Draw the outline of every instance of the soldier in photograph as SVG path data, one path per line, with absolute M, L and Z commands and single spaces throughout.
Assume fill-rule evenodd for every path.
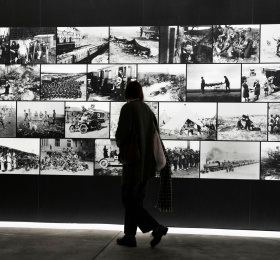
M 205 82 L 204 78 L 202 76 L 201 79 L 201 86 L 202 94 L 204 94 Z
M 226 75 L 225 77 L 224 75 L 225 80 L 224 84 L 225 83 L 226 91 L 227 93 L 227 89 L 230 93 L 230 83 Z
M 276 41 L 276 46 L 277 44 L 276 49 L 276 55 L 280 54 L 279 53 L 280 43 L 280 36 L 276 38 L 272 38 Z

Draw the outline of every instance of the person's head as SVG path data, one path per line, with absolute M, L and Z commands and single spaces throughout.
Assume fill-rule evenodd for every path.
M 139 82 L 135 81 L 130 81 L 126 86 L 125 90 L 124 95 L 125 100 L 135 99 L 139 99 L 140 101 L 144 101 L 144 96 L 141 84 Z

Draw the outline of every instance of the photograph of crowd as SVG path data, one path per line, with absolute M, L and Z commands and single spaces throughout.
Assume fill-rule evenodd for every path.
M 218 140 L 234 140 L 263 141 L 267 141 L 267 104 L 265 103 L 250 104 L 240 103 L 218 103 L 218 122 L 217 126 L 218 132 Z
M 212 63 L 212 26 L 160 26 L 160 63 Z
M 198 140 L 216 140 L 216 132 L 217 107 L 216 103 L 179 103 L 163 102 L 159 104 L 159 126 L 160 134 L 162 139 L 175 139 Z
M 171 165 L 172 174 L 172 178 L 199 178 L 199 174 L 200 152 L 199 153 L 200 146 L 200 141 L 178 141 L 164 140 L 163 142 L 168 155 L 169 160 Z
M 186 65 L 182 64 L 162 64 L 158 65 L 138 65 L 138 79 L 139 83 L 143 86 L 143 92 L 145 101 L 186 101 Z
M 187 101 L 190 102 L 240 102 L 240 85 L 241 65 L 237 64 L 223 64 L 225 65 L 217 64 L 189 64 L 187 70 Z
M 81 64 L 77 65 L 75 64 L 67 65 L 63 65 L 41 65 L 41 100 L 47 100 L 66 101 L 70 100 L 81 101 L 86 101 L 86 75 L 87 69 L 86 65 Z
M 260 25 L 213 25 L 213 63 L 259 63 L 260 33 Z
M 56 27 L 11 27 L 10 32 L 10 64 L 35 64 L 56 63 Z
M 0 27 L 0 64 L 8 64 L 10 59 L 9 57 L 10 55 L 10 46 L 9 42 L 10 34 L 10 29 L 6 27 Z
M 269 103 L 268 106 L 268 141 L 280 141 L 280 103 Z
M 7 101 L 1 102 L 0 100 L 0 136 L 1 138 L 12 137 L 16 137 L 16 102 L 11 101 Z
M 110 27 L 110 48 L 109 62 L 112 63 L 158 63 L 159 59 L 159 26 L 147 26 L 135 27 L 129 26 L 131 27 Z
M 109 127 L 110 115 L 109 102 L 66 102 L 65 113 L 65 138 L 76 138 L 78 137 L 83 138 L 109 138 Z
M 128 82 L 133 81 L 137 79 L 137 70 L 136 65 L 88 65 L 87 84 L 87 101 L 125 101 L 123 96 L 125 87 Z
M 280 143 L 278 142 L 262 142 L 261 145 L 261 167 L 260 172 L 261 180 L 280 180 L 280 149 L 279 151 Z
M 223 141 L 215 142 L 201 142 L 201 149 L 200 172 L 200 178 L 217 179 L 241 179 L 260 180 L 260 142 L 227 142 Z
M 17 102 L 17 137 L 24 137 L 59 138 L 64 137 L 65 130 L 64 109 L 64 102 L 51 102 L 51 106 L 49 102 Z
M 97 176 L 121 176 L 122 174 L 122 165 L 119 160 L 119 149 L 116 144 L 116 141 L 111 139 L 95 139 L 95 166 L 94 175 Z
M 109 45 L 109 27 L 57 27 L 57 63 L 61 64 L 70 63 L 82 63 L 86 64 L 95 63 L 108 63 Z
M 30 174 L 39 175 L 39 151 L 40 141 L 39 139 L 19 138 L 0 138 L 0 174 Z

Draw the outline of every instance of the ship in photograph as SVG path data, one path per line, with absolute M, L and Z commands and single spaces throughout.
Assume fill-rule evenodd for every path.
M 82 63 L 86 64 L 95 63 L 108 63 L 109 45 L 109 27 L 57 27 L 57 64 L 74 63 Z
M 173 141 L 165 140 L 163 141 L 171 166 L 172 174 L 172 178 L 199 178 L 199 168 L 200 158 L 199 145 L 200 145 L 199 141 Z
M 17 137 L 23 137 L 60 138 L 64 137 L 65 130 L 64 109 L 64 102 L 51 102 L 53 103 L 45 102 L 17 102 Z
M 186 101 L 186 65 L 180 64 L 161 64 L 159 65 L 138 65 L 138 82 L 142 85 L 144 97 L 145 101 Z
M 88 65 L 87 84 L 87 101 L 124 101 L 124 90 L 127 83 L 131 81 L 135 81 L 137 77 L 136 65 Z
M 39 139 L 17 138 L 0 138 L 0 173 L 7 174 L 32 174 L 39 175 L 39 151 L 40 141 Z
M 94 166 L 94 139 L 41 139 L 41 145 L 40 170 L 41 168 L 40 174 L 45 175 L 64 175 L 93 176 Z
M 110 55 L 109 59 L 110 63 L 158 63 L 159 53 L 159 26 L 143 26 L 141 27 L 110 27 Z
M 95 166 L 94 175 L 97 176 L 121 176 L 122 172 L 122 165 L 119 160 L 119 149 L 116 144 L 116 140 L 106 139 L 96 139 L 95 142 Z
M 109 120 L 110 116 L 109 107 L 109 102 L 66 102 L 65 113 L 65 137 L 68 138 L 72 137 L 93 138 L 109 138 Z
M 10 59 L 10 45 L 9 47 L 10 29 L 7 27 L 0 27 L 0 64 L 8 64 Z
M 56 63 L 56 27 L 11 27 L 10 32 L 10 64 L 35 64 Z
M 86 65 L 79 64 L 79 65 L 73 64 L 75 65 L 41 65 L 41 100 L 47 100 L 66 101 L 70 100 L 81 101 L 86 101 L 86 73 L 87 69 Z
M 6 102 L 0 102 L 0 137 L 16 137 L 16 102 L 4 101 Z
M 200 178 L 225 179 L 253 179 L 257 180 L 260 179 L 260 172 L 259 174 L 260 165 L 259 161 L 260 155 L 260 142 L 227 142 L 223 141 L 215 142 L 209 142 L 201 142 L 201 150 L 200 173 Z
M 280 141 L 280 103 L 269 103 L 268 106 L 268 141 Z
M 175 139 L 198 140 L 216 140 L 216 130 L 217 108 L 216 103 L 175 103 L 161 102 L 159 110 L 159 128 L 162 139 Z
M 213 63 L 259 63 L 260 33 L 260 25 L 214 25 L 213 28 Z
M 278 142 L 262 142 L 261 145 L 261 180 L 280 180 L 280 152 L 279 147 L 280 143 Z
M 239 103 L 218 103 L 218 122 L 217 126 L 218 134 L 218 140 L 232 140 L 263 141 L 267 141 L 267 104 L 265 103 L 251 104 Z

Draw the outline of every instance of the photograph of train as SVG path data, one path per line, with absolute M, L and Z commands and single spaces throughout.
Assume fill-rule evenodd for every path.
M 268 141 L 280 141 L 280 103 L 268 103 Z
M 159 126 L 160 134 L 162 139 L 174 139 L 197 140 L 216 140 L 216 133 L 217 107 L 216 103 L 198 103 L 164 102 L 160 102 L 159 105 Z
M 10 64 L 37 64 L 56 63 L 56 27 L 10 27 Z
M 217 179 L 249 179 L 260 180 L 260 142 L 227 142 L 223 141 L 215 142 L 201 142 L 201 149 L 200 172 L 200 178 Z
M 109 138 L 109 127 L 110 115 L 109 102 L 66 102 L 65 113 L 65 138 Z
M 109 27 L 57 27 L 57 63 L 61 64 L 70 63 L 81 63 L 85 64 L 96 63 L 108 63 L 109 45 Z
M 88 176 L 93 176 L 94 168 L 94 139 L 61 139 L 55 138 L 57 139 L 41 139 L 40 175 L 55 175 Z
M 138 79 L 139 83 L 143 86 L 143 92 L 145 101 L 186 101 L 186 65 L 182 64 L 164 64 L 154 65 L 138 65 Z
M 213 25 L 213 63 L 259 63 L 260 43 L 260 25 L 255 25 L 252 24 L 248 25 Z
M 39 175 L 39 155 L 40 139 L 34 138 L 0 138 L 0 174 L 22 174 Z
M 280 146 L 280 142 L 262 142 L 261 145 L 261 165 L 260 172 L 261 180 L 280 180 L 280 152 L 279 148 Z
M 0 138 L 12 137 L 16 137 L 16 102 L 11 101 L 7 101 L 1 102 L 0 100 Z
M 243 103 L 218 103 L 218 121 L 217 125 L 218 135 L 218 140 L 233 140 L 256 141 L 267 141 L 267 103 L 257 103 L 253 104 Z
M 212 63 L 212 26 L 160 26 L 160 63 Z
M 169 160 L 171 165 L 172 174 L 172 178 L 199 178 L 199 174 L 200 152 L 199 153 L 200 145 L 200 141 L 184 141 L 164 140 L 163 142 L 168 155 Z
M 240 102 L 240 85 L 241 65 L 237 64 L 223 64 L 225 65 L 217 64 L 189 64 L 187 70 L 187 101 L 190 102 Z
M 87 84 L 87 101 L 124 101 L 123 95 L 126 84 L 130 81 L 135 81 L 137 78 L 137 70 L 136 65 L 130 64 L 132 65 L 88 65 Z
M 122 165 L 119 160 L 119 149 L 116 144 L 116 141 L 111 139 L 95 139 L 95 158 L 94 160 L 95 164 L 94 175 L 97 176 L 121 176 L 122 174 Z
M 8 64 L 10 60 L 10 46 L 9 42 L 10 34 L 10 28 L 6 27 L 0 27 L 0 64 Z
M 86 65 L 80 64 L 63 65 L 60 64 L 56 65 L 41 65 L 41 100 L 70 101 L 68 100 L 79 101 L 86 101 L 86 84 L 87 80 L 86 75 L 87 69 Z
M 17 137 L 26 137 L 49 138 L 60 138 L 64 137 L 65 130 L 65 126 L 64 109 L 64 102 L 51 102 L 51 106 L 49 102 L 17 102 Z
M 109 63 L 158 63 L 159 59 L 159 26 L 141 26 L 135 27 L 129 26 L 131 27 L 110 27 L 110 48 Z

